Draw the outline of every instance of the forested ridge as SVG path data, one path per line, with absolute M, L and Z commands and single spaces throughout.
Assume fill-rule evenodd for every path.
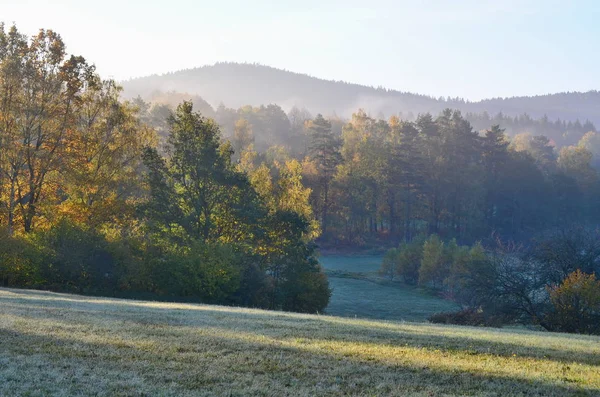
M 446 108 L 457 109 L 464 113 L 488 113 L 494 115 L 500 113 L 515 117 L 525 113 L 536 119 L 546 116 L 553 121 L 560 119 L 573 122 L 579 119 L 582 124 L 589 120 L 596 124 L 600 122 L 598 107 L 600 103 L 600 92 L 593 90 L 586 92 L 569 92 L 506 98 L 491 98 L 477 101 L 448 97 L 438 98 L 381 87 L 371 87 L 340 81 L 332 81 L 257 64 L 222 63 L 158 75 L 136 78 L 122 82 L 127 99 L 140 95 L 146 99 L 156 91 L 168 92 L 173 91 L 202 96 L 215 108 L 221 103 L 236 108 L 248 105 L 277 104 L 287 110 L 294 106 L 304 107 L 314 114 L 321 113 L 325 115 L 337 114 L 348 119 L 359 107 L 373 115 L 383 114 L 389 117 L 401 111 L 414 114 L 427 113 L 437 114 Z
M 600 263 L 600 253 L 593 233 L 600 219 L 599 136 L 593 122 L 565 121 L 519 114 L 462 113 L 461 100 L 437 101 L 420 95 L 410 98 L 445 106 L 436 111 L 414 110 L 395 102 L 390 118 L 354 108 L 350 118 L 323 115 L 330 109 L 324 104 L 322 113 L 294 106 L 287 112 L 278 104 L 225 103 L 213 108 L 202 96 L 170 91 L 155 91 L 124 101 L 121 86 L 98 75 L 94 66 L 82 57 L 69 55 L 60 35 L 47 29 L 30 38 L 13 27 L 0 26 L 0 281 L 2 285 L 109 295 L 197 301 L 316 313 L 326 309 L 331 292 L 317 258 L 318 248 L 348 250 L 389 249 L 382 274 L 426 287 L 460 303 L 483 324 L 527 320 L 551 330 L 593 333 L 600 306 L 600 288 L 593 275 Z M 586 303 L 586 318 L 571 329 L 563 323 L 572 313 L 569 299 Z M 543 250 L 544 246 L 567 247 L 563 251 Z M 504 304 L 494 304 L 492 297 L 506 297 Z M 329 82 L 322 93 L 331 93 L 335 84 Z M 564 251 L 573 260 L 562 261 Z

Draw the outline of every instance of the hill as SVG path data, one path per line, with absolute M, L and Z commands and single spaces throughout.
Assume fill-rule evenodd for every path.
M 255 64 L 217 63 L 217 64 L 160 75 L 147 76 L 122 82 L 125 96 L 130 98 L 139 95 L 148 99 L 155 91 L 173 91 L 199 95 L 215 107 L 222 103 L 229 107 L 236 108 L 246 105 L 278 104 L 287 111 L 293 106 L 304 107 L 314 114 L 319 113 L 330 115 L 334 113 L 346 117 L 361 107 L 375 116 L 382 112 L 386 117 L 399 112 L 416 114 L 427 112 L 435 114 L 448 107 L 458 109 L 464 112 L 487 112 L 491 114 L 502 113 L 513 116 L 526 113 L 535 118 L 540 118 L 546 115 L 552 120 L 588 120 L 600 124 L 600 92 L 596 91 L 552 94 L 538 96 L 488 99 L 476 102 L 469 102 L 458 98 L 450 99 L 433 98 L 428 96 L 337 81 L 329 81 L 306 75 Z
M 600 391 L 600 338 L 511 330 L 486 329 L 350 319 L 204 305 L 176 304 L 97 298 L 33 291 L 0 289 L 0 395 L 110 395 L 221 396 L 409 395 L 422 396 L 445 395 L 528 396 L 598 395 Z

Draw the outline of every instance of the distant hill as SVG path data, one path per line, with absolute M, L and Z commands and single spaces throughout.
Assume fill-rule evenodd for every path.
M 156 91 L 173 91 L 200 96 L 214 107 L 222 103 L 229 107 L 236 108 L 246 105 L 277 104 L 287 111 L 293 106 L 304 107 L 312 113 L 334 114 L 347 117 L 361 107 L 374 116 L 386 115 L 430 112 L 436 114 L 446 107 L 456 108 L 464 112 L 487 112 L 491 114 L 501 113 L 514 116 L 526 113 L 535 118 L 540 118 L 547 115 L 550 120 L 589 120 L 600 125 L 600 91 L 564 93 L 527 97 L 496 98 L 475 102 L 469 102 L 459 98 L 446 99 L 337 81 L 324 80 L 306 75 L 255 64 L 217 63 L 217 64 L 160 75 L 147 76 L 122 82 L 125 96 L 131 98 L 139 95 L 147 99 Z

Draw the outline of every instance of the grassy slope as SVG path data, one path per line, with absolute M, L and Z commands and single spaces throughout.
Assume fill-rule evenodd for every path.
M 509 396 L 594 395 L 600 395 L 600 338 L 543 333 L 359 320 L 326 316 L 315 316 L 201 305 L 172 304 L 83 297 L 52 293 L 0 289 L 0 395 L 174 395 L 272 396 L 357 395 L 417 395 L 422 396 L 467 395 Z
M 329 275 L 330 286 L 334 289 L 327 311 L 328 314 L 338 316 L 405 321 L 424 321 L 433 313 L 456 310 L 457 306 L 453 303 L 434 296 L 421 289 L 403 284 L 386 282 L 377 277 L 377 272 L 380 267 L 382 256 L 355 256 L 333 255 L 320 257 L 321 263 Z

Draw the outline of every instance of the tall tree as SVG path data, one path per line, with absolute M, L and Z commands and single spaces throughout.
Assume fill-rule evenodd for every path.
M 72 217 L 90 226 L 109 221 L 124 220 L 127 214 L 132 214 L 133 203 L 142 195 L 140 181 L 137 177 L 141 170 L 143 148 L 156 145 L 155 132 L 141 122 L 137 108 L 126 102 L 120 102 L 119 97 L 121 90 L 114 81 L 97 81 L 87 88 L 81 97 L 76 123 L 77 129 L 72 132 L 69 138 L 68 149 L 63 155 L 66 169 L 62 171 L 65 181 L 61 189 L 68 198 L 61 204 L 62 212 L 67 212 Z
M 71 132 L 76 129 L 76 114 L 81 104 L 81 98 L 84 88 L 98 83 L 94 78 L 94 69 L 81 57 L 67 55 L 64 44 L 60 36 L 52 30 L 42 30 L 29 41 L 13 27 L 6 34 L 3 24 L 0 33 L 0 63 L 2 67 L 2 82 L 0 86 L 8 90 L 0 95 L 11 103 L 5 103 L 3 117 L 6 129 L 2 132 L 5 154 L 2 170 L 9 186 L 5 199 L 9 230 L 13 229 L 17 210 L 24 232 L 33 231 L 35 219 L 44 212 L 46 203 L 53 200 L 52 193 L 46 188 L 60 168 Z
M 309 157 L 316 163 L 318 174 L 318 181 L 320 197 L 317 198 L 317 205 L 320 211 L 322 230 L 325 236 L 328 224 L 328 213 L 330 205 L 330 186 L 336 171 L 337 166 L 341 163 L 342 159 L 340 151 L 340 141 L 332 134 L 331 127 L 331 123 L 326 120 L 320 114 L 308 125 L 311 132 L 311 142 L 309 150 Z
M 240 119 L 235 122 L 233 141 L 234 150 L 241 155 L 242 152 L 248 149 L 250 145 L 252 145 L 254 141 L 254 137 L 252 127 L 249 122 L 245 119 Z
M 509 143 L 504 133 L 504 129 L 501 129 L 499 125 L 493 125 L 490 129 L 486 130 L 485 135 L 482 140 L 482 158 L 485 170 L 485 185 L 486 192 L 485 215 L 488 227 L 495 231 L 498 217 L 498 208 L 501 194 L 500 179 L 506 164 L 509 159 L 508 154 L 508 147 Z
M 252 190 L 245 174 L 237 172 L 231 162 L 232 149 L 228 144 L 221 141 L 219 128 L 213 120 L 204 118 L 199 114 L 194 112 L 191 102 L 184 102 L 178 108 L 170 121 L 171 127 L 169 142 L 170 157 L 168 163 L 163 165 L 156 154 L 148 153 L 145 158 L 152 162 L 147 165 L 150 171 L 149 179 L 160 187 L 152 197 L 152 202 L 162 206 L 161 199 L 174 195 L 181 218 L 174 220 L 192 236 L 203 241 L 214 240 L 230 241 L 240 234 L 248 232 L 247 227 L 253 223 L 245 218 L 255 216 L 256 193 Z M 167 178 L 174 182 L 168 184 Z

